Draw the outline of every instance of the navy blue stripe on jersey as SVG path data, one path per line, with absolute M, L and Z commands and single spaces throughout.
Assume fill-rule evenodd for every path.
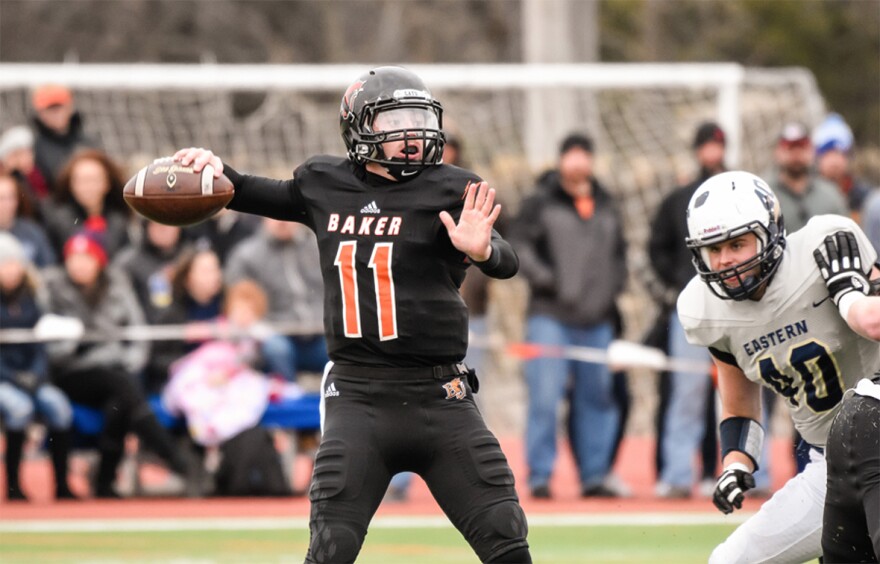
M 735 357 L 733 354 L 723 351 L 713 347 L 708 347 L 710 354 L 715 358 L 727 364 L 734 366 L 739 367 L 739 366 Z

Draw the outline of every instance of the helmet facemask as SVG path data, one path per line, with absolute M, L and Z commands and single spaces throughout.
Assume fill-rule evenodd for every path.
M 740 301 L 753 297 L 770 279 L 778 267 L 785 244 L 780 217 L 779 223 L 771 223 L 769 228 L 762 223 L 757 221 L 736 228 L 709 239 L 704 239 L 698 242 L 688 238 L 687 244 L 693 255 L 693 263 L 700 277 L 719 298 Z M 709 252 L 710 247 L 741 237 L 747 233 L 753 233 L 756 237 L 757 252 L 749 258 L 732 266 L 719 270 L 711 270 Z M 736 284 L 730 284 L 735 279 Z
M 376 106 L 375 111 L 365 111 L 357 145 L 358 156 L 364 161 L 373 162 L 383 166 L 396 179 L 403 180 L 419 173 L 424 167 L 439 164 L 446 137 L 440 129 L 439 109 L 422 104 L 412 105 L 400 104 L 388 109 Z
M 379 67 L 362 76 L 349 87 L 343 96 L 340 108 L 340 129 L 350 159 L 360 165 L 375 163 L 384 168 L 396 180 L 405 180 L 416 175 L 427 167 L 441 163 L 445 137 L 442 131 L 442 106 L 433 97 L 419 77 L 410 71 L 399 67 Z
M 769 186 L 760 178 L 745 171 L 730 171 L 715 175 L 704 181 L 692 195 L 687 212 L 688 236 L 685 243 L 693 255 L 692 261 L 699 276 L 714 294 L 721 299 L 745 300 L 757 298 L 770 281 L 782 258 L 785 246 L 785 229 L 779 203 Z M 713 247 L 723 245 L 731 247 L 733 241 L 750 233 L 755 237 L 755 254 L 735 264 L 716 271 L 711 268 L 710 252 Z M 745 253 L 736 248 L 726 248 L 721 251 L 735 253 L 735 260 Z

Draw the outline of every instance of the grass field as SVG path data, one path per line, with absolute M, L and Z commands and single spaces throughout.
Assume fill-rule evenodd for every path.
M 292 529 L 83 532 L 0 532 L 0 563 L 142 562 L 241 562 L 256 563 L 301 562 L 307 548 L 308 532 L 303 528 Z M 649 525 L 531 526 L 529 536 L 534 562 L 556 564 L 593 562 L 614 564 L 631 563 L 704 563 L 712 549 L 734 529 L 733 525 Z M 427 527 L 372 527 L 358 561 L 364 564 L 439 564 L 477 561 L 473 553 L 458 533 L 451 526 Z

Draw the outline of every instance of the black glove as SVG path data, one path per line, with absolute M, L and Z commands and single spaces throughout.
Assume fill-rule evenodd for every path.
M 727 466 L 717 481 L 713 497 L 713 503 L 719 510 L 725 514 L 730 514 L 735 509 L 741 509 L 745 492 L 755 487 L 755 482 L 754 477 L 745 465 L 737 462 Z
M 814 250 L 814 258 L 827 287 L 833 303 L 838 307 L 842 297 L 851 292 L 858 292 L 868 296 L 872 289 L 867 274 L 863 271 L 857 242 L 854 235 L 847 231 L 840 231 L 826 237 L 824 243 L 828 259 L 826 260 L 820 249 Z

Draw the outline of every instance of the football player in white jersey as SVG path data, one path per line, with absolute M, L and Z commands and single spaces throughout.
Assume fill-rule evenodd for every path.
M 766 182 L 747 172 L 722 173 L 706 181 L 693 195 L 688 208 L 688 240 L 698 274 L 679 295 L 678 312 L 689 342 L 708 347 L 718 370 L 718 385 L 722 403 L 720 430 L 723 471 L 717 483 L 713 502 L 725 514 L 741 507 L 744 493 L 752 487 L 763 440 L 760 386 L 768 386 L 785 399 L 797 430 L 810 446 L 810 463 L 713 551 L 709 563 L 803 562 L 821 556 L 821 529 L 826 486 L 826 468 L 823 450 L 831 421 L 839 407 L 844 391 L 880 367 L 880 298 L 871 296 L 870 279 L 877 254 L 859 227 L 847 217 L 831 215 L 813 217 L 804 228 L 786 237 L 778 201 Z

